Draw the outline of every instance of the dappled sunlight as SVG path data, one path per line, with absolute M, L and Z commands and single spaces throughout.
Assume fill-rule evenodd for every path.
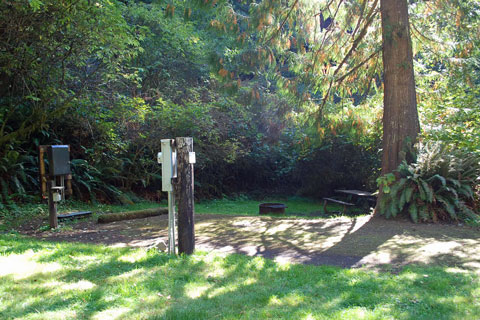
M 66 309 L 62 309 L 48 312 L 40 312 L 33 314 L 29 315 L 29 319 L 33 319 L 46 320 L 44 319 L 53 320 L 57 320 L 74 319 L 78 317 L 77 313 L 74 311 L 67 308 L 64 308 Z
M 245 279 L 242 284 L 242 285 L 247 286 L 253 285 L 259 281 L 256 278 L 250 277 L 246 279 Z
M 350 266 L 375 268 L 379 265 L 395 264 L 402 265 L 413 262 L 418 263 L 436 263 L 441 255 L 452 256 L 452 264 L 455 259 L 469 268 L 480 270 L 474 257 L 478 254 L 478 247 L 480 247 L 480 237 L 467 239 L 463 236 L 454 239 L 455 229 L 439 225 L 433 226 L 414 225 L 410 223 L 380 220 L 370 216 L 352 218 L 342 217 L 317 220 L 288 219 L 264 217 L 237 217 L 230 219 L 218 219 L 216 224 L 211 224 L 211 218 L 197 223 L 197 247 L 206 250 L 216 250 L 227 253 L 234 252 L 253 256 L 260 255 L 271 258 L 279 262 L 301 262 L 306 263 L 320 261 Z M 446 235 L 439 231 L 440 237 L 429 237 L 434 232 L 434 228 L 448 228 Z
M 309 313 L 300 319 L 305 320 L 313 320 L 316 318 L 312 315 L 314 314 Z
M 279 306 L 283 304 L 283 303 L 276 295 L 272 295 L 269 299 L 268 304 L 270 306 Z
M 41 274 L 55 272 L 61 270 L 62 266 L 58 262 L 43 263 L 39 263 L 33 260 L 35 257 L 40 255 L 32 250 L 28 250 L 23 254 L 14 254 L 7 256 L 0 256 L 0 276 L 12 275 L 15 280 L 20 280 Z
M 116 243 L 109 245 L 109 247 L 114 248 L 124 248 L 129 246 L 126 243 L 122 242 L 116 242 Z
M 60 287 L 61 290 L 88 290 L 94 288 L 96 285 L 93 283 L 89 281 L 85 280 L 83 280 L 73 283 L 68 283 L 64 284 L 61 286 Z
M 141 260 L 146 258 L 147 256 L 147 252 L 144 250 L 133 250 L 135 251 L 131 251 L 126 254 L 123 255 L 118 258 L 119 261 L 133 263 Z
M 137 268 L 139 269 L 134 269 L 130 271 L 123 273 L 117 276 L 113 277 L 114 280 L 122 280 L 137 279 L 142 276 L 144 276 L 145 271 L 144 268 Z
M 355 307 L 350 309 L 343 311 L 339 314 L 342 320 L 343 319 L 364 319 L 368 316 L 369 317 L 371 316 L 371 312 L 362 307 Z
M 412 263 L 432 264 L 453 263 L 462 264 L 463 266 L 473 270 L 480 270 L 480 257 L 478 253 L 478 249 L 479 241 L 471 239 L 451 239 L 419 238 L 412 235 L 404 234 L 394 236 L 369 254 L 363 257 L 357 264 L 359 266 L 366 265 L 370 266 L 393 263 L 398 263 L 402 261 L 408 261 Z
M 220 287 L 213 289 L 209 291 L 207 297 L 210 299 L 221 296 L 228 293 L 233 292 L 234 292 L 238 289 L 239 285 L 233 284 L 231 284 L 227 287 Z
M 471 229 L 448 225 L 438 225 L 415 224 L 405 221 L 391 221 L 368 216 L 316 219 L 280 218 L 264 216 L 224 216 L 203 214 L 196 216 L 195 231 L 197 250 L 218 252 L 222 254 L 237 253 L 253 256 L 261 256 L 283 263 L 293 262 L 297 263 L 326 264 L 347 267 L 363 267 L 375 269 L 390 265 L 396 270 L 410 263 L 424 263 L 457 266 L 480 272 L 480 234 Z M 127 224 L 97 225 L 102 237 L 99 242 L 106 241 L 111 248 L 126 247 L 151 247 L 159 239 L 167 240 L 167 230 L 166 217 L 160 216 L 146 219 L 138 219 Z M 57 239 L 64 239 L 70 241 L 85 241 L 85 229 L 52 235 Z M 124 262 L 134 263 L 135 259 L 122 258 Z M 81 265 L 83 256 L 76 259 Z M 94 234 L 92 229 L 86 241 Z
M 292 292 L 288 294 L 281 298 L 282 304 L 290 307 L 294 307 L 298 306 L 305 301 L 304 295 L 296 292 Z
M 151 246 L 155 244 L 157 240 L 156 238 L 152 238 L 152 239 L 133 240 L 126 243 L 127 246 L 134 247 L 147 247 Z
M 113 319 L 118 319 L 127 313 L 131 310 L 130 308 L 122 307 L 118 307 L 114 308 L 110 308 L 94 314 L 92 318 L 92 320 L 99 320 L 110 319 L 115 320 Z
M 269 299 L 267 304 L 268 306 L 277 307 L 282 306 L 295 307 L 300 305 L 300 304 L 304 302 L 304 296 L 294 292 L 292 292 L 280 298 L 276 295 L 272 295 Z
M 261 257 L 255 257 L 248 263 L 248 267 L 254 270 L 261 270 L 265 268 L 265 260 L 260 258 Z
M 12 318 L 44 319 L 46 314 L 52 319 L 127 319 L 170 318 L 203 319 L 219 317 L 236 318 L 279 318 L 300 319 L 319 318 L 352 319 L 372 318 L 393 319 L 402 318 L 409 319 L 416 318 L 412 306 L 425 305 L 430 315 L 478 314 L 480 307 L 474 303 L 479 298 L 478 281 L 471 273 L 454 273 L 450 270 L 412 268 L 398 275 L 371 272 L 360 269 L 342 269 L 334 267 L 317 267 L 286 263 L 281 265 L 260 257 L 249 258 L 239 255 L 222 255 L 202 252 L 188 257 L 171 257 L 142 249 L 124 250 L 120 249 L 104 251 L 98 247 L 94 250 L 77 251 L 69 244 L 58 244 L 56 253 L 40 249 L 38 258 L 27 250 L 24 256 L 48 262 L 53 257 L 62 261 L 62 271 L 16 280 L 9 274 L 2 278 L 7 300 L 0 299 L 0 312 L 6 312 Z M 68 262 L 81 260 L 86 255 L 97 257 L 96 261 L 85 266 Z M 7 256 L 18 260 L 18 255 L 12 253 Z M 23 303 L 8 303 L 12 299 Z M 75 250 L 79 255 L 71 256 Z
M 210 289 L 212 288 L 212 285 L 208 284 L 191 283 L 186 285 L 184 289 L 185 291 L 186 296 L 187 296 L 192 299 L 196 299 L 200 297 Z

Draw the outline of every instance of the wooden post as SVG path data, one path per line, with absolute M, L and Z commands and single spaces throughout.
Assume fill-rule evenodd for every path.
M 194 179 L 193 164 L 190 160 L 190 152 L 193 152 L 193 138 L 187 137 L 177 137 L 176 140 L 177 176 L 175 184 L 175 192 L 178 204 L 177 208 L 178 212 L 178 249 L 179 253 L 192 254 L 195 248 L 194 219 Z
M 70 197 L 71 196 L 73 195 L 72 184 L 72 176 L 70 173 L 68 176 L 67 174 L 65 178 L 66 180 L 66 195 L 67 193 Z
M 57 206 L 57 205 L 53 198 L 53 192 L 52 188 L 53 186 L 53 182 L 52 180 L 48 180 L 47 185 L 48 198 L 49 216 L 49 223 L 51 228 L 56 228 L 58 227 Z
M 45 165 L 44 158 L 44 154 L 46 150 L 45 146 L 41 145 L 40 147 L 39 145 L 39 172 L 40 176 L 41 192 L 41 198 L 44 199 L 47 197 L 47 191 Z

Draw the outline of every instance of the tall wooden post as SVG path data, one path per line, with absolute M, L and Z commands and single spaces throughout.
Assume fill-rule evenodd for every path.
M 53 191 L 52 186 L 53 188 L 53 181 L 48 179 L 47 184 L 48 199 L 49 215 L 49 224 L 51 228 L 56 228 L 58 227 L 57 206 L 57 205 L 53 198 Z
M 177 200 L 178 220 L 178 248 L 179 253 L 192 254 L 195 248 L 194 219 L 194 181 L 193 162 L 191 158 L 191 153 L 193 153 L 193 138 L 187 137 L 176 137 L 177 177 L 175 184 L 175 191 Z
M 46 176 L 44 156 L 45 150 L 46 152 L 46 147 L 42 145 L 40 146 L 39 147 L 39 172 L 40 176 L 41 192 L 41 199 L 45 199 L 46 195 L 48 197 L 47 193 Z

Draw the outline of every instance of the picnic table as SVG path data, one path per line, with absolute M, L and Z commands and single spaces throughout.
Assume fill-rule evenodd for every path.
M 373 193 L 366 191 L 359 190 L 337 189 L 335 192 L 343 194 L 348 196 L 347 201 L 331 198 L 323 198 L 324 202 L 324 212 L 326 213 L 328 212 L 326 206 L 327 202 L 331 202 L 339 204 L 343 206 L 343 210 L 342 215 L 347 211 L 347 207 L 362 206 L 362 207 L 369 206 L 369 202 L 375 202 L 375 197 Z M 352 203 L 352 198 L 355 197 L 356 199 L 355 203 Z
M 343 193 L 348 195 L 352 195 L 360 197 L 367 197 L 371 198 L 374 197 L 373 193 L 367 191 L 355 190 L 350 190 L 338 189 L 334 191 L 338 193 Z

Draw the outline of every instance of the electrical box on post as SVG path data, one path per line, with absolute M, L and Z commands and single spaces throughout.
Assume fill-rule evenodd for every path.
M 158 162 L 162 164 L 162 191 L 173 192 L 172 178 L 176 178 L 176 153 L 173 147 L 172 147 L 174 140 L 170 139 L 161 139 L 161 148 L 162 152 L 157 155 Z
M 67 175 L 71 173 L 70 166 L 70 160 L 69 145 L 52 145 L 48 147 L 47 153 L 49 164 L 49 172 L 51 176 Z

